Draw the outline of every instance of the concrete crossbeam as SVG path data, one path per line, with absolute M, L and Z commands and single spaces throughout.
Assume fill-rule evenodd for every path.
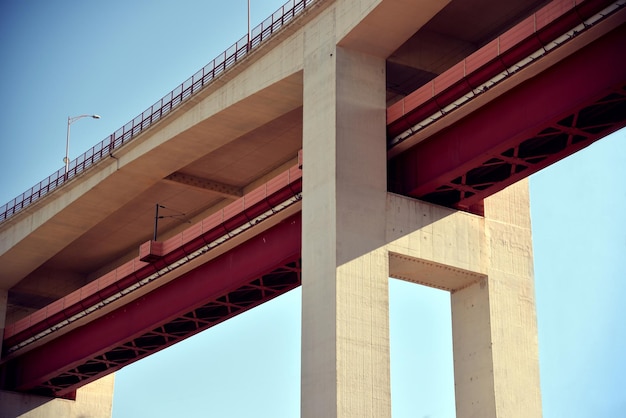
M 387 197 L 386 236 L 389 251 L 393 254 L 390 258 L 392 276 L 451 291 L 457 290 L 470 284 L 485 276 L 487 272 L 484 227 L 484 218 L 479 216 L 435 205 L 425 202 L 389 193 Z M 419 262 L 431 272 L 441 279 L 423 277 L 418 280 L 415 269 L 419 269 Z M 442 273 L 435 273 L 424 265 L 445 266 L 439 269 Z
M 198 189 L 206 190 L 208 192 L 214 193 L 229 199 L 235 199 L 243 196 L 243 191 L 241 188 L 213 181 L 195 176 L 185 174 L 178 171 L 167 176 L 164 180 L 185 185 L 186 186 Z

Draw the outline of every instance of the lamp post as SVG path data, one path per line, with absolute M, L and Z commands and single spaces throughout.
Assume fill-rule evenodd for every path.
M 65 175 L 67 176 L 69 169 L 69 152 L 70 132 L 70 128 L 71 124 L 78 120 L 82 118 L 89 117 L 96 119 L 102 118 L 96 114 L 84 114 L 78 116 L 70 117 L 68 116 L 67 128 L 66 145 L 66 152 L 64 160 L 65 166 Z
M 249 52 L 251 48 L 251 43 L 250 45 L 251 40 L 250 25 L 250 0 L 248 0 L 247 5 L 247 31 L 248 29 L 247 36 L 247 51 Z

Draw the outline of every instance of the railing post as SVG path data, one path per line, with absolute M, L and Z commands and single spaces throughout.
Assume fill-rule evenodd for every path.
M 134 118 L 132 121 L 126 124 L 109 136 L 109 141 L 108 145 L 110 155 L 116 148 L 117 139 L 120 139 L 120 146 L 124 144 L 135 136 L 136 122 Z M 141 114 L 141 119 L 138 133 L 142 132 L 144 128 L 144 122 L 148 121 L 150 127 L 154 122 L 155 115 L 158 111 L 158 119 L 162 118 L 166 112 L 171 111 L 174 107 L 174 91 L 169 92 L 169 102 L 164 102 L 165 97 L 161 98 L 159 106 L 157 110 L 154 109 L 156 103 L 152 106 L 149 118 L 145 118 L 145 112 Z M 210 71 L 205 70 L 207 66 L 202 67 L 202 77 L 200 81 L 200 87 L 203 87 L 214 80 L 218 71 L 225 72 L 229 66 L 227 62 L 226 51 L 221 55 L 223 59 L 219 70 L 216 65 L 217 57 L 212 62 L 212 67 Z M 274 24 L 280 19 L 281 27 L 285 24 L 286 4 L 283 4 L 278 11 L 281 13 L 280 18 L 275 20 L 275 13 L 271 15 L 271 24 L 269 28 L 265 28 L 264 24 L 267 19 L 257 26 L 260 30 L 257 36 L 257 45 L 263 42 L 265 29 L 269 29 L 268 37 L 274 33 Z M 44 195 L 48 193 L 53 184 L 55 188 L 63 184 L 69 180 L 71 176 L 75 176 L 77 172 L 77 165 L 73 169 L 74 174 L 70 175 L 69 171 L 62 174 L 57 173 L 53 181 L 49 176 L 50 181 L 46 187 L 47 189 Z M 248 32 L 246 40 L 246 54 L 250 52 L 253 48 L 253 39 L 250 24 L 250 6 L 248 0 Z M 292 4 L 291 17 L 295 17 L 297 13 L 296 8 L 296 4 L 303 4 L 302 11 L 307 7 L 307 0 L 291 0 L 290 4 Z M 18 204 L 14 198 L 13 205 L 5 204 L 4 221 L 9 217 L 8 213 L 15 213 Z M 194 88 L 193 76 L 191 77 L 192 83 L 190 88 L 191 96 L 198 89 Z M 239 49 L 237 44 L 234 58 L 236 63 L 238 59 Z M 95 161 L 95 153 L 92 152 L 91 161 L 91 166 Z M 182 104 L 184 90 L 181 87 L 180 98 Z M 86 159 L 82 164 L 82 171 L 84 171 L 86 164 Z M 24 205 L 25 200 L 27 199 L 23 198 L 20 204 Z M 40 189 L 39 193 L 41 198 L 43 189 Z M 127 131 L 127 125 L 130 125 L 131 130 Z M 165 106 L 169 106 L 168 110 L 164 112 Z M 104 153 L 104 144 L 100 153 Z M 29 201 L 38 200 L 30 198 Z M 204 77 L 209 77 L 206 81 Z M 31 197 L 35 197 L 34 192 Z M 116 136 L 119 132 L 120 136 Z

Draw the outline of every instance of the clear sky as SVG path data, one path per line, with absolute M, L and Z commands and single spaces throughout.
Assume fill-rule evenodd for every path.
M 247 32 L 247 4 L 246 0 L 219 1 L 111 0 L 104 2 L 83 1 L 3 0 L 0 4 L 0 91 L 4 100 L 0 114 L 0 205 L 10 200 L 62 167 L 68 116 L 98 113 L 102 120 L 83 119 L 73 124 L 69 157 L 73 159 L 131 120 L 239 39 Z M 626 292 L 626 163 L 626 131 L 622 131 L 531 177 L 531 203 L 543 405 L 545 417 L 623 417 L 626 410 L 626 305 L 622 300 Z M 117 372 L 113 417 L 293 417 L 299 415 L 300 356 L 300 289 L 288 294 Z M 454 399 L 449 295 L 445 292 L 391 280 L 391 358 L 393 417 L 454 417 Z M 252 26 L 256 26 L 284 3 L 280 0 L 252 0 Z

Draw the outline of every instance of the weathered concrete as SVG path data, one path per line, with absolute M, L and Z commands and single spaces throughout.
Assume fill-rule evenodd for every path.
M 486 257 L 484 229 L 484 218 L 466 213 L 397 195 L 388 194 L 386 218 L 386 239 L 390 253 L 390 273 L 393 277 L 449 291 L 460 289 L 486 276 Z
M 303 146 L 305 158 L 304 173 L 303 234 L 302 417 L 390 417 L 388 301 L 388 276 L 449 290 L 452 296 L 457 416 L 506 417 L 541 416 L 532 279 L 532 257 L 526 185 L 516 186 L 488 200 L 484 218 L 386 193 L 386 152 L 384 148 L 384 57 L 375 56 L 377 49 L 362 53 L 364 31 L 352 26 L 341 2 L 339 7 L 330 7 L 308 24 L 304 41 Z M 385 3 L 364 5 L 354 10 L 368 14 L 367 22 L 385 15 Z M 506 373 L 504 369 L 512 360 L 515 366 Z
M 541 417 L 541 409 L 536 318 L 535 311 L 531 235 L 527 181 L 521 181 L 486 200 L 484 218 L 393 195 L 388 198 L 387 231 L 390 266 L 389 276 L 451 291 L 451 297 L 456 403 L 457 417 Z
M 305 153 L 303 216 L 303 239 L 302 417 L 390 417 L 389 351 L 388 334 L 388 267 L 387 254 L 383 247 L 385 231 L 386 159 L 384 140 L 385 118 L 384 59 L 337 47 L 332 36 L 334 10 L 330 10 L 323 21 L 309 34 L 328 40 L 320 43 L 306 56 L 305 67 L 303 148 Z
M 74 418 L 110 418 L 112 414 L 112 409 L 114 382 L 114 374 L 110 374 L 81 388 L 77 391 L 75 400 L 57 399 L 12 392 L 0 391 L 0 418 L 12 418 L 16 417 L 27 418 L 49 418 L 53 417 Z
M 494 391 L 492 395 L 495 399 L 496 417 L 541 417 L 541 406 L 536 315 L 528 184 L 528 180 L 524 180 L 485 200 L 486 235 L 489 252 L 489 266 L 487 283 L 488 293 L 490 317 L 488 323 L 491 335 L 491 351 L 493 366 Z M 467 414 L 457 416 L 470 416 Z

